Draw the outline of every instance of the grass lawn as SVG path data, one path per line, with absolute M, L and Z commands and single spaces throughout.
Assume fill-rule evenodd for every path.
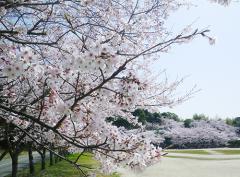
M 224 160 L 222 161 L 229 160 L 239 160 L 239 158 L 221 158 L 223 159 L 219 158 L 211 158 L 201 157 L 197 157 L 183 156 L 174 156 L 168 155 L 170 156 L 164 156 L 164 158 L 173 158 L 182 159 L 186 159 L 201 160 L 210 160 L 219 161 Z
M 46 163 L 46 170 L 44 171 L 40 171 L 40 163 L 36 163 L 35 166 L 35 173 L 34 177 L 84 177 L 84 175 L 78 169 L 67 162 L 62 160 L 50 167 L 49 164 L 49 160 L 47 160 Z M 92 154 L 88 153 L 86 153 L 79 159 L 78 163 L 85 166 L 92 168 L 93 169 L 86 168 L 82 168 L 82 169 L 85 173 L 87 172 L 96 171 L 100 164 L 95 160 L 92 158 Z M 33 176 L 29 174 L 29 169 L 25 169 L 23 170 L 18 172 L 18 177 L 33 177 Z M 97 173 L 97 177 L 120 177 L 119 174 L 115 173 L 111 175 L 104 175 L 98 172 Z M 78 154 L 72 154 L 74 155 L 69 155 L 69 159 L 73 160 L 73 161 L 77 158 Z
M 222 150 L 218 149 L 220 150 L 213 150 L 219 153 L 221 153 L 225 155 L 240 155 L 240 149 L 220 149 Z
M 198 150 L 200 149 L 194 150 L 191 149 L 191 150 L 186 149 L 188 150 L 167 150 L 164 152 L 175 153 L 182 153 L 191 154 L 206 155 L 210 155 L 210 153 L 204 150 Z

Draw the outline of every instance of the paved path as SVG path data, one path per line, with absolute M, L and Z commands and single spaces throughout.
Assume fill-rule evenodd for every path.
M 135 173 L 125 170 L 120 170 L 120 174 L 121 172 L 123 177 L 239 177 L 240 172 L 239 163 L 240 165 L 240 160 L 222 160 L 218 161 L 212 160 L 196 160 L 188 159 L 174 158 L 170 158 L 164 157 L 161 162 L 148 168 L 144 171 L 141 173 Z
M 141 173 L 135 173 L 129 170 L 123 169 L 119 169 L 119 171 L 123 177 L 240 177 L 240 155 L 222 155 L 218 154 L 214 155 L 203 155 L 189 154 L 171 153 L 168 155 L 173 157 L 163 157 L 160 163 L 154 165 L 148 168 Z M 193 158 L 201 158 L 203 159 L 193 159 L 183 158 L 186 156 Z M 213 159 L 205 159 L 203 158 L 211 158 Z M 174 156 L 179 156 L 175 158 Z
M 11 163 L 11 159 L 2 159 L 4 160 L 0 161 L 0 177 L 3 177 L 7 175 L 11 174 L 12 165 Z M 19 156 L 19 163 L 18 168 L 19 170 L 24 168 L 28 167 L 29 163 L 28 160 L 28 155 L 23 155 Z M 33 152 L 34 162 L 40 161 L 40 156 L 37 152 Z

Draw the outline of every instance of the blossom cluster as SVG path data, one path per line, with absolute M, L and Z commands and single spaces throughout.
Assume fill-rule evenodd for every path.
M 186 128 L 181 124 L 178 125 L 180 126 L 173 126 L 172 128 L 165 130 L 164 135 L 165 136 L 171 139 L 171 141 L 174 147 L 183 148 L 200 148 L 219 147 L 223 147 L 227 145 L 229 141 L 238 139 L 237 133 L 236 132 L 236 128 L 226 124 L 223 120 L 201 120 L 199 121 L 193 121 L 190 128 Z
M 169 14 L 185 4 L 175 0 L 165 0 L 161 1 L 151 0 L 138 1 L 132 0 L 125 0 L 115 1 L 111 0 L 55 1 L 41 1 L 36 2 L 30 1 L 7 1 L 1 2 L 0 13 L 0 94 L 1 101 L 0 106 L 0 113 L 6 121 L 14 124 L 24 131 L 28 132 L 27 141 L 34 140 L 40 140 L 45 145 L 54 144 L 60 146 L 66 146 L 69 150 L 80 152 L 90 148 L 97 159 L 104 164 L 103 171 L 108 173 L 118 164 L 127 165 L 135 169 L 142 169 L 151 164 L 158 161 L 161 155 L 161 149 L 152 146 L 149 140 L 140 134 L 129 133 L 116 127 L 105 121 L 106 118 L 117 115 L 125 118 L 133 124 L 137 124 L 137 118 L 130 113 L 137 108 L 150 108 L 160 106 L 172 106 L 180 103 L 190 96 L 175 98 L 174 92 L 181 81 L 170 83 L 166 80 L 162 82 L 157 79 L 154 74 L 150 75 L 147 66 L 159 58 L 160 54 L 169 50 L 172 43 L 184 43 L 198 35 L 204 36 L 206 31 L 186 31 L 178 35 L 170 34 L 164 24 Z

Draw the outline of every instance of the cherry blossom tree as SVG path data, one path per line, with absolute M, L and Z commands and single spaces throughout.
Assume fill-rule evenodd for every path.
M 178 148 L 198 148 L 225 147 L 228 143 L 230 141 L 238 139 L 238 137 L 236 131 L 237 129 L 234 127 L 226 124 L 225 121 L 221 120 L 202 120 L 198 121 L 194 121 L 190 124 L 190 128 L 185 128 L 182 126 L 175 126 L 166 130 L 164 133 L 164 136 L 170 138 L 172 143 L 173 147 Z
M 143 136 L 135 134 L 129 134 L 105 121 L 105 118 L 117 115 L 126 118 L 130 123 L 137 124 L 137 119 L 130 113 L 137 108 L 148 109 L 165 106 L 173 106 L 182 102 L 189 98 L 195 90 L 191 90 L 185 95 L 176 97 L 174 92 L 182 80 L 170 83 L 167 79 L 163 81 L 158 80 L 156 75 L 150 73 L 148 66 L 158 59 L 162 52 L 166 52 L 175 44 L 181 44 L 189 41 L 199 36 L 204 37 L 212 44 L 213 38 L 207 35 L 209 30 L 195 30 L 187 28 L 177 35 L 172 33 L 163 25 L 170 13 L 189 4 L 175 0 L 122 0 L 118 1 L 112 0 L 84 0 L 80 1 L 62 0 L 35 1 L 25 0 L 7 0 L 0 2 L 0 49 L 1 53 L 0 60 L 0 84 L 1 91 L 0 116 L 8 122 L 13 124 L 33 142 L 47 149 L 51 150 L 47 144 L 43 144 L 40 139 L 46 139 L 47 143 L 58 140 L 58 144 L 68 146 L 70 151 L 79 152 L 89 149 L 94 153 L 96 159 L 103 163 L 102 171 L 107 173 L 112 171 L 118 164 L 127 165 L 135 169 L 141 169 L 159 160 L 161 153 L 161 149 L 155 147 Z M 67 160 L 80 168 L 81 164 Z M 227 5 L 229 1 L 217 1 Z

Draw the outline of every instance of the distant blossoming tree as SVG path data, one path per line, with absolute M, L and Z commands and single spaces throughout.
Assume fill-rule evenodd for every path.
M 171 142 L 174 147 L 181 148 L 200 148 L 219 147 L 223 147 L 227 145 L 229 141 L 238 139 L 238 137 L 236 131 L 237 129 L 234 127 L 226 124 L 225 121 L 221 120 L 202 120 L 198 121 L 194 121 L 191 123 L 189 128 L 185 128 L 182 126 L 174 126 L 174 127 L 167 130 L 164 135 L 172 140 L 171 141 Z

